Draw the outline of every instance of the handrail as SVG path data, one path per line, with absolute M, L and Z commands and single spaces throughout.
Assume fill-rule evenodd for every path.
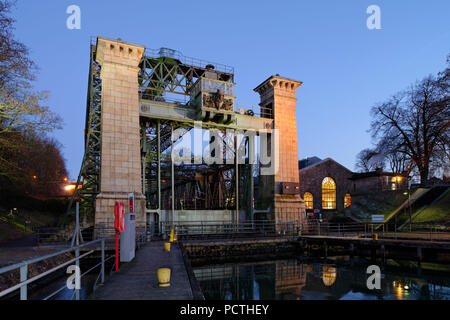
M 443 224 L 435 223 L 429 224 L 417 223 L 411 227 L 411 231 L 403 230 L 399 230 L 396 225 L 389 223 L 358 222 L 348 223 L 331 222 L 309 219 L 304 221 L 294 220 L 295 221 L 277 222 L 270 220 L 265 220 L 243 221 L 236 223 L 227 220 L 207 221 L 184 221 L 162 222 L 158 223 L 158 235 L 168 235 L 172 228 L 176 229 L 177 236 L 189 238 L 193 236 L 198 237 L 206 237 L 210 239 L 216 237 L 259 236 L 272 237 L 277 236 L 324 235 L 370 237 L 376 233 L 381 237 L 402 237 L 407 235 L 410 238 L 415 236 L 421 239 L 450 241 L 450 227 Z M 156 225 L 150 228 L 155 231 Z M 376 230 L 378 226 L 380 231 Z
M 104 270 L 105 262 L 109 260 L 112 256 L 105 259 L 104 255 L 105 247 L 105 241 L 113 239 L 113 237 L 108 237 L 95 240 L 45 255 L 39 257 L 26 260 L 6 267 L 0 268 L 0 274 L 14 270 L 20 269 L 20 281 L 19 283 L 0 292 L 0 297 L 2 297 L 19 289 L 20 289 L 20 300 L 27 300 L 27 285 L 74 262 L 78 263 L 83 258 L 95 252 L 95 250 L 91 250 L 83 254 L 79 255 L 79 249 L 81 248 L 90 246 L 97 243 L 101 243 L 101 262 L 81 275 L 80 278 L 84 275 L 101 265 L 101 269 L 100 273 L 102 276 L 102 283 L 104 280 Z M 75 258 L 69 260 L 41 273 L 31 278 L 28 278 L 28 265 L 29 265 L 66 253 L 75 251 Z M 62 290 L 64 288 L 60 288 L 45 298 L 47 299 L 53 296 Z
M 104 238 L 95 240 L 66 249 L 52 253 L 42 256 L 23 261 L 12 265 L 0 268 L 0 274 L 16 269 L 17 269 L 25 265 L 27 265 L 39 262 L 65 253 L 79 249 L 86 246 L 91 245 L 95 243 L 101 242 L 105 240 L 114 239 L 111 237 L 107 237 L 109 238 Z
M 11 287 L 0 292 L 0 297 L 4 296 L 37 280 L 55 271 L 60 269 L 65 266 L 82 258 L 94 252 L 94 250 L 92 250 L 68 261 L 55 267 L 26 280 L 19 283 Z

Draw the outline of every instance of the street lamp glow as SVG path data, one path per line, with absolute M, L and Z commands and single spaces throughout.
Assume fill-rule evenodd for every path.
M 67 185 L 63 188 L 67 191 L 73 191 L 75 189 L 75 185 L 71 184 Z

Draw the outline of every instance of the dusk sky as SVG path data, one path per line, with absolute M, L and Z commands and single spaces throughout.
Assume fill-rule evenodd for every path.
M 100 36 L 142 45 L 154 49 L 166 47 L 178 50 L 184 55 L 229 65 L 235 68 L 237 104 L 257 105 L 260 97 L 252 90 L 271 75 L 276 74 L 304 82 L 297 92 L 297 111 L 299 158 L 314 156 L 322 158 L 330 157 L 354 171 L 355 155 L 363 148 L 371 147 L 369 107 L 428 75 L 445 69 L 446 56 L 450 53 L 450 1 L 383 1 L 377 0 L 311 1 L 170 1 L 130 0 L 126 1 L 88 0 L 31 1 L 19 0 L 13 15 L 17 19 L 15 37 L 29 47 L 32 58 L 40 69 L 35 89 L 50 91 L 48 104 L 53 111 L 61 115 L 64 121 L 64 129 L 52 133 L 64 147 L 63 151 L 72 180 L 78 176 L 84 149 L 84 127 L 88 78 L 90 37 Z M 67 7 L 74 4 L 81 8 L 81 30 L 70 30 L 66 27 Z M 381 30 L 369 30 L 366 25 L 368 5 L 377 4 L 381 10 Z

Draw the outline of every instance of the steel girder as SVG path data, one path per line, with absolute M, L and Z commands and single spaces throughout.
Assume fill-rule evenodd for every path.
M 95 212 L 95 199 L 100 190 L 101 149 L 101 92 L 102 88 L 100 75 L 101 69 L 100 63 L 96 62 L 96 46 L 91 44 L 90 57 L 90 62 L 86 116 L 85 128 L 84 132 L 85 136 L 85 149 L 82 162 L 75 189 L 71 198 L 66 215 L 70 212 L 73 201 L 80 201 L 80 212 L 92 216 Z
M 191 164 L 175 165 L 175 174 L 176 178 L 175 186 L 177 198 L 184 194 L 191 195 L 195 193 L 193 187 L 203 195 L 202 205 L 195 206 L 196 209 L 230 209 L 236 206 L 236 164 L 210 165 L 204 164 Z M 158 182 L 157 178 L 158 168 L 158 139 L 156 119 L 141 118 L 142 139 L 146 146 L 143 152 L 143 183 L 149 209 L 158 209 L 157 202 Z M 161 120 L 160 133 L 160 152 L 161 180 L 171 181 L 170 169 L 171 155 L 167 152 L 171 146 L 171 127 L 183 129 L 183 135 L 193 128 L 194 124 L 165 120 Z M 239 174 L 240 179 L 239 198 L 247 200 L 239 207 L 243 207 L 252 202 L 248 199 L 254 193 L 246 189 L 253 188 L 249 174 L 252 170 L 249 168 L 244 171 L 245 175 Z M 234 157 L 236 147 L 233 136 L 228 136 L 224 130 L 219 136 L 223 144 L 222 154 Z M 168 184 L 161 188 L 163 200 L 163 208 L 166 208 L 172 187 Z M 203 177 L 200 184 L 196 183 L 198 174 Z M 250 166 L 246 165 L 239 165 L 240 170 Z M 175 208 L 179 209 L 178 201 Z M 187 199 L 192 199 L 188 195 Z
M 151 100 L 156 100 L 166 92 L 179 94 L 189 96 L 191 88 L 195 80 L 203 76 L 207 70 L 206 65 L 195 65 L 191 62 L 181 57 L 174 58 L 161 55 L 158 57 L 152 57 L 144 55 L 139 66 L 141 69 L 138 76 L 138 81 L 142 97 Z M 218 79 L 225 81 L 229 81 L 233 82 L 234 76 L 232 68 L 226 68 L 226 71 L 209 71 L 217 74 Z

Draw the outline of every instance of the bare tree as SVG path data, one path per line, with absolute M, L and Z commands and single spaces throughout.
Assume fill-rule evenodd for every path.
M 11 10 L 15 5 L 16 1 L 2 0 L 0 2 L 0 83 L 0 87 L 7 91 L 10 94 L 14 95 L 18 87 L 22 93 L 24 89 L 30 89 L 30 82 L 35 79 L 36 66 L 32 60 L 28 56 L 29 52 L 27 47 L 23 44 L 13 38 L 14 24 L 15 20 L 10 16 Z
M 389 139 L 383 138 L 379 141 L 375 149 L 379 154 L 383 156 L 385 163 L 387 163 L 392 173 L 409 173 L 413 170 L 414 164 L 405 152 L 396 148 L 401 144 L 400 136 L 396 138 L 392 137 L 387 138 Z
M 385 164 L 384 163 L 384 156 L 374 149 L 366 148 L 359 152 L 356 158 L 356 163 L 355 168 L 360 172 L 366 172 L 373 171 L 379 169 L 383 169 Z
M 13 38 L 14 20 L 9 16 L 16 1 L 0 0 L 0 179 L 7 188 L 9 181 L 21 185 L 25 185 L 30 182 L 36 170 L 35 167 L 44 161 L 60 169 L 62 158 L 59 153 L 59 145 L 45 137 L 45 133 L 61 127 L 62 120 L 59 116 L 50 111 L 48 107 L 41 105 L 47 97 L 47 92 L 35 92 L 32 85 L 37 69 L 35 65 L 28 55 L 28 48 Z M 45 149 L 48 157 L 35 158 L 30 162 L 25 162 L 39 151 Z M 40 139 L 34 138 L 39 135 Z M 51 173 L 55 176 L 55 172 Z
M 446 76 L 429 76 L 413 85 L 408 89 L 393 96 L 385 102 L 375 105 L 371 111 L 373 118 L 371 125 L 372 137 L 378 141 L 377 145 L 383 145 L 384 150 L 390 154 L 401 153 L 405 155 L 405 160 L 410 158 L 419 172 L 421 185 L 425 185 L 429 175 L 431 163 L 442 158 L 442 151 L 448 155 L 450 118 L 448 76 L 448 71 Z
M 15 1 L 0 0 L 0 136 L 6 132 L 43 131 L 48 131 L 57 128 L 61 125 L 61 119 L 46 107 L 40 104 L 49 96 L 46 92 L 34 92 L 32 85 L 37 69 L 34 63 L 28 56 L 29 52 L 25 45 L 15 40 L 13 36 L 14 24 L 15 20 L 10 17 L 12 7 L 15 5 Z

